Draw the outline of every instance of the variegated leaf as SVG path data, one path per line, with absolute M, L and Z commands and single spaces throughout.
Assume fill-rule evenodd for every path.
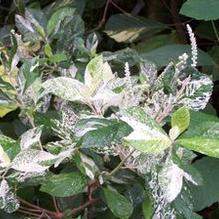
M 143 108 L 139 107 L 133 107 L 122 111 L 121 114 L 122 114 L 121 119 L 131 126 L 133 128 L 133 132 L 126 137 L 124 137 L 124 140 L 126 144 L 135 148 L 140 151 L 147 153 L 159 153 L 169 147 L 172 143 L 168 136 L 167 135 L 164 131 L 150 116 L 146 114 Z
M 162 189 L 162 191 L 166 200 L 170 203 L 171 202 L 177 197 L 181 190 L 183 185 L 183 177 L 184 177 L 189 181 L 196 185 L 198 184 L 192 179 L 192 176 L 185 172 L 184 171 L 184 170 L 180 168 L 175 164 L 171 161 L 167 163 L 159 174 L 159 183 Z
M 12 213 L 18 209 L 19 207 L 19 203 L 15 196 L 13 192 L 11 192 L 7 181 L 4 179 L 3 179 L 0 184 L 0 209 L 1 209 L 8 213 Z
M 51 163 L 48 162 L 54 161 L 57 157 L 47 152 L 33 149 L 25 149 L 27 150 L 22 150 L 15 158 L 12 163 L 12 168 L 15 170 L 25 173 L 25 174 L 31 172 L 29 173 L 34 173 L 34 172 L 38 173 L 42 173 L 43 172 L 50 167 Z
M 31 147 L 33 145 L 39 142 L 40 140 L 40 139 L 42 132 L 42 128 L 41 126 L 39 127 L 35 127 L 37 128 L 30 129 L 23 134 L 22 133 L 20 144 L 21 149 L 24 150 L 22 149 L 27 149 Z

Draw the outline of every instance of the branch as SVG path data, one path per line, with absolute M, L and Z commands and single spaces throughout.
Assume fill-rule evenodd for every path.
M 105 23 L 108 10 L 108 9 L 111 3 L 111 5 L 112 5 L 120 11 L 125 14 L 129 14 L 114 2 L 112 1 L 114 0 L 107 0 L 106 4 L 105 5 L 104 12 L 102 18 L 99 23 L 98 26 L 88 32 L 92 32 L 97 30 L 101 28 L 104 24 Z
M 75 215 L 76 215 L 88 207 L 92 205 L 99 200 L 97 199 L 94 199 L 90 200 L 85 203 L 77 208 L 75 208 L 72 210 L 72 214 Z
M 173 22 L 176 23 L 181 23 L 178 12 L 178 0 L 171 0 L 171 12 L 173 13 L 171 13 L 173 17 Z M 186 36 L 182 25 L 175 25 L 176 31 L 178 34 L 178 36 L 180 40 L 182 43 L 186 43 L 187 39 L 186 41 Z
M 111 171 L 108 175 L 111 176 L 116 173 L 120 168 L 121 170 L 121 168 L 123 165 L 128 159 L 136 150 L 134 149 L 120 162 L 116 168 Z

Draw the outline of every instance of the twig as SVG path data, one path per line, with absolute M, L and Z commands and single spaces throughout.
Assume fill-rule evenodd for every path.
M 181 22 L 179 17 L 178 10 L 178 0 L 171 0 L 171 13 L 173 17 L 173 22 L 175 23 L 179 23 Z M 182 43 L 186 43 L 186 37 L 183 27 L 178 25 L 175 25 L 176 31 L 178 34 L 178 36 Z
M 56 218 L 60 218 L 60 215 L 59 215 L 55 212 L 45 209 L 36 205 L 32 204 L 27 201 L 24 200 L 20 198 L 18 198 L 19 201 L 25 205 L 31 207 L 32 209 L 36 209 L 40 211 L 38 212 L 44 212 L 51 215 L 55 216 Z M 62 214 L 61 212 L 58 213 Z
M 117 172 L 123 165 L 128 159 L 136 150 L 137 149 L 133 149 L 124 159 L 120 162 L 116 168 L 111 171 L 108 175 L 111 176 Z
M 36 216 L 37 218 L 41 215 L 27 211 L 20 209 L 18 209 L 18 213 L 19 212 L 27 215 Z
M 52 197 L 55 210 L 58 216 L 60 213 L 60 211 L 58 207 L 56 197 Z
M 165 0 L 160 0 L 167 9 L 171 14 L 173 17 L 173 14 L 170 7 L 169 6 L 166 2 Z
M 127 14 L 129 13 L 124 10 L 119 6 L 112 0 L 111 1 L 110 3 L 116 8 L 120 11 L 125 14 Z
M 97 203 L 98 199 L 94 199 L 90 200 L 85 203 L 77 208 L 75 208 L 72 210 L 72 214 L 75 215 L 79 213 L 91 205 L 93 205 L 96 201 Z
M 112 5 L 120 11 L 125 14 L 128 14 L 128 12 L 127 12 L 119 6 L 114 2 L 112 1 L 114 0 L 107 0 L 106 4 L 105 5 L 104 12 L 102 18 L 97 26 L 98 27 L 96 27 L 89 31 L 87 32 L 92 32 L 97 30 L 101 28 L 104 24 L 106 20 L 107 12 L 110 4 Z
M 108 9 L 109 6 L 112 0 L 107 0 L 106 4 L 105 5 L 104 12 L 101 20 L 98 25 L 98 26 L 88 32 L 92 32 L 97 30 L 101 28 L 105 22 Z
M 219 42 L 219 35 L 217 29 L 213 20 L 211 22 L 214 33 L 218 42 Z
M 142 0 L 137 0 L 137 2 L 133 9 L 132 8 L 131 14 L 135 16 L 139 14 L 139 13 L 143 8 L 145 5 L 144 1 Z

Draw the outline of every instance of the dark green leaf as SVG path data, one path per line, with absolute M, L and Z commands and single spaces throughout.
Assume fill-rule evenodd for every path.
M 131 215 L 133 211 L 133 207 L 129 200 L 122 195 L 120 194 L 115 190 L 113 190 L 109 188 L 105 188 L 103 189 L 104 193 L 104 196 L 106 200 L 106 203 L 114 215 L 119 218 L 124 219 L 128 219 Z
M 62 173 L 57 175 L 53 175 L 49 176 L 46 182 L 42 184 L 41 188 L 39 189 L 43 192 L 45 192 L 53 196 L 60 197 L 67 197 L 75 195 L 83 192 L 87 184 L 87 178 L 79 172 L 72 172 L 70 173 Z
M 89 131 L 82 137 L 81 142 L 82 140 L 81 147 L 88 148 L 100 148 L 100 149 L 106 146 L 120 142 L 122 138 L 128 135 L 132 130 L 129 125 L 128 126 L 125 122 L 113 119 L 111 120 L 104 119 L 100 119 L 96 118 L 95 121 L 97 125 L 96 127 L 95 124 L 92 126 L 94 130 Z M 91 120 L 87 119 L 87 123 L 91 122 Z
M 61 8 L 54 12 L 48 22 L 47 27 L 47 31 L 48 35 L 55 34 L 58 30 L 62 21 L 67 17 L 69 16 L 69 17 L 74 15 L 75 11 L 75 9 L 73 8 L 67 7 L 63 7 L 65 8 Z
M 118 42 L 132 42 L 136 40 L 141 36 L 150 36 L 159 32 L 165 29 L 166 27 L 165 25 L 156 21 L 140 18 L 142 17 L 135 17 L 129 14 L 115 14 L 117 15 L 112 15 L 107 22 L 105 27 L 105 31 L 110 37 L 114 39 Z
M 217 0 L 187 0 L 182 6 L 181 11 L 180 9 L 180 14 L 182 14 L 186 16 L 194 18 L 198 20 L 207 20 L 205 21 L 211 20 L 215 20 L 219 19 L 219 12 L 218 14 L 219 6 L 219 1 Z
M 21 67 L 19 73 L 19 77 L 21 85 L 22 91 L 22 93 L 26 93 L 25 92 L 39 76 L 38 68 L 38 64 L 36 58 L 33 59 L 27 60 L 25 60 L 25 61 Z
M 199 160 L 198 160 L 193 164 L 195 168 L 199 171 L 203 179 L 203 184 L 201 185 L 195 186 L 191 184 L 190 187 L 190 194 L 192 198 L 192 202 L 194 206 L 194 211 L 199 211 L 205 208 L 210 206 L 214 203 L 219 201 L 219 189 L 218 191 L 219 183 L 219 167 L 218 169 L 219 163 L 219 159 L 205 157 Z
M 161 47 L 146 53 L 142 53 L 141 56 L 144 58 L 149 60 L 153 62 L 159 66 L 164 66 L 168 65 L 170 61 L 176 60 L 180 55 L 184 53 L 191 54 L 191 47 L 188 45 L 172 44 L 174 45 L 169 45 Z M 198 61 L 198 65 L 203 66 L 208 65 L 206 66 L 212 65 L 216 65 L 216 64 L 210 56 L 206 53 L 201 50 L 199 50 Z

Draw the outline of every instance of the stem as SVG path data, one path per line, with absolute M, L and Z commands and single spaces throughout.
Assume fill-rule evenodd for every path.
M 56 212 L 50 211 L 46 209 L 40 207 L 36 205 L 32 204 L 27 201 L 24 200 L 20 198 L 18 198 L 20 202 L 34 209 L 40 210 L 41 212 L 45 212 L 49 214 L 56 215 Z
M 125 14 L 129 14 L 114 2 L 112 1 L 114 0 L 107 0 L 106 4 L 105 5 L 104 12 L 102 18 L 99 23 L 98 26 L 88 32 L 92 32 L 97 30 L 101 28 L 105 22 L 106 20 L 107 12 L 110 4 L 112 5 L 120 11 Z
M 179 0 L 171 0 L 171 9 L 173 21 L 175 23 L 181 23 L 178 10 L 178 6 Z M 186 37 L 183 27 L 179 25 L 175 25 L 176 31 L 178 35 L 179 40 L 183 43 L 186 43 Z
M 217 40 L 219 43 L 219 35 L 217 29 L 213 20 L 211 20 L 212 27 Z
M 90 200 L 85 203 L 77 208 L 75 208 L 72 210 L 72 214 L 75 215 L 79 213 L 91 205 L 95 203 L 98 199 L 94 199 Z
M 56 197 L 51 198 L 53 199 L 54 209 L 55 207 L 56 213 L 60 214 L 58 213 L 60 213 L 57 203 Z
M 35 213 L 33 212 L 37 213 L 41 213 L 41 210 L 39 209 L 33 209 L 22 206 L 20 206 L 20 209 L 23 210 L 31 212 Z
M 105 22 L 108 9 L 109 6 L 112 0 L 107 0 L 107 1 L 105 5 L 104 12 L 102 18 L 99 23 L 98 26 L 88 32 L 92 32 L 97 30 L 101 28 Z
M 128 159 L 136 150 L 137 149 L 133 149 L 124 159 L 120 162 L 116 168 L 111 171 L 108 175 L 111 176 L 117 172 L 123 165 Z
M 111 0 L 111 4 L 120 11 L 125 14 L 127 14 L 129 13 L 124 10 L 119 6 L 115 3 L 114 4 L 113 0 Z
M 18 213 L 19 212 L 27 215 L 36 216 L 37 218 L 41 215 L 27 211 L 26 210 L 18 209 Z

